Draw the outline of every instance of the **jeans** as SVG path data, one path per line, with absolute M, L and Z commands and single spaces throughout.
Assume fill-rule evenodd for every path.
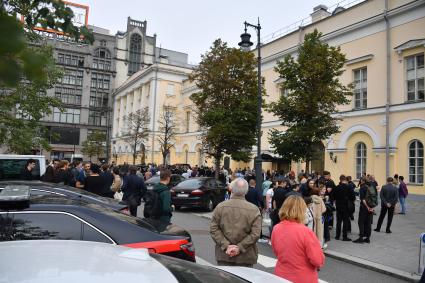
M 394 212 L 395 206 L 390 206 L 389 209 L 386 205 L 382 205 L 380 214 L 377 225 L 377 230 L 380 230 L 383 222 L 383 221 L 388 210 L 388 216 L 386 230 L 389 231 L 391 226 Z
M 405 197 L 401 197 L 399 198 L 401 209 L 401 213 L 405 214 L 406 212 L 406 208 Z
M 363 205 L 360 206 L 358 221 L 359 228 L 360 234 L 360 238 L 370 238 L 371 234 L 371 229 L 373 217 L 373 213 L 368 211 L 366 207 Z

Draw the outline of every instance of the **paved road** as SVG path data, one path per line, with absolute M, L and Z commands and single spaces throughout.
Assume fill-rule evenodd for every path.
M 211 264 L 215 264 L 214 249 L 214 244 L 209 233 L 209 219 L 204 218 L 197 215 L 201 211 L 185 210 L 184 211 L 174 212 L 172 222 L 188 230 L 192 235 L 196 250 L 196 255 L 201 263 L 205 261 Z M 326 258 L 326 263 L 319 274 L 320 279 L 327 282 L 336 283 L 342 282 L 347 283 L 367 282 L 370 283 L 379 283 L 383 282 L 387 283 L 406 282 L 386 275 L 330 258 Z M 271 248 L 268 244 L 258 244 L 259 248 L 259 261 L 254 267 L 268 272 L 273 273 L 274 265 L 276 260 Z

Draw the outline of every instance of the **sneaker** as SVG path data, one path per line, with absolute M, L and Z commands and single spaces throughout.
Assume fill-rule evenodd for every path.
M 260 243 L 268 243 L 269 240 L 268 239 L 264 239 L 261 238 L 257 241 Z
M 363 240 L 364 242 L 369 244 L 370 243 L 370 239 L 368 238 L 366 238 Z
M 328 247 L 327 243 L 324 243 L 322 249 L 324 250 Z
M 361 243 L 366 242 L 361 238 L 357 238 L 359 239 L 353 240 L 353 243 Z

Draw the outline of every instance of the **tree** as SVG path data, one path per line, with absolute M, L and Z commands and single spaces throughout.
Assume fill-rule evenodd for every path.
M 61 102 L 57 99 L 46 95 L 46 90 L 52 88 L 61 76 L 61 72 L 55 65 L 52 49 L 43 38 L 35 33 L 33 27 L 49 28 L 64 32 L 69 37 L 80 40 L 83 34 L 83 40 L 93 41 L 93 36 L 85 27 L 77 28 L 72 23 L 73 14 L 71 9 L 67 8 L 62 1 L 54 0 L 30 0 L 26 1 L 14 0 L 3 0 L 0 5 L 0 140 L 0 144 L 6 147 L 8 151 L 22 154 L 31 152 L 33 148 L 49 148 L 49 143 L 47 139 L 46 128 L 40 125 L 40 121 L 45 115 L 50 114 L 53 107 L 61 108 Z M 23 19 L 23 24 L 17 19 L 18 13 Z
M 289 160 L 306 162 L 306 172 L 310 171 L 309 164 L 317 151 L 317 145 L 334 134 L 339 132 L 338 119 L 332 116 L 337 110 L 337 106 L 349 103 L 352 85 L 345 86 L 338 80 L 344 71 L 343 67 L 346 60 L 339 47 L 332 47 L 325 43 L 320 41 L 321 33 L 316 30 L 305 36 L 303 44 L 298 49 L 298 56 L 296 60 L 288 54 L 282 61 L 278 63 L 275 69 L 282 81 L 281 88 L 287 91 L 287 95 L 282 95 L 277 102 L 270 103 L 269 110 L 281 119 L 283 126 L 288 128 L 284 131 L 272 130 L 269 137 L 269 141 L 275 147 L 275 152 Z
M 144 108 L 138 110 L 124 117 L 124 125 L 125 123 L 124 129 L 122 133 L 123 140 L 129 144 L 132 150 L 133 160 L 133 166 L 135 163 L 138 152 L 138 149 L 143 147 L 145 141 L 149 135 L 149 129 L 150 119 L 148 106 Z
M 103 154 L 105 153 L 106 149 L 106 134 L 104 131 L 94 130 L 96 131 L 92 132 L 82 144 L 82 150 L 83 154 L 88 155 L 90 158 L 90 162 L 92 156 L 97 156 L 98 158 Z
M 202 59 L 199 65 L 190 76 L 191 80 L 195 82 L 200 91 L 192 95 L 191 99 L 194 103 L 197 122 L 204 129 L 203 140 L 207 155 L 214 158 L 217 179 L 220 167 L 220 161 L 223 154 L 229 155 L 236 160 L 250 161 L 252 148 L 256 140 L 257 96 L 257 81 L 256 62 L 253 53 L 245 52 L 235 48 L 229 48 L 226 43 L 218 39 L 213 44 L 211 48 L 206 54 L 202 55 Z
M 158 141 L 160 145 L 162 157 L 163 157 L 163 165 L 167 165 L 167 157 L 170 153 L 170 149 L 174 147 L 175 138 L 177 134 L 178 126 L 177 118 L 175 112 L 177 108 L 167 105 L 163 105 L 163 109 L 158 121 L 160 134 L 158 137 Z

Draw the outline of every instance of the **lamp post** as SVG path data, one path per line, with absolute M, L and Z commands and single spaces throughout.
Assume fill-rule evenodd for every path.
M 253 44 L 250 40 L 251 36 L 247 31 L 247 27 L 251 27 L 257 30 L 257 53 L 258 51 L 257 60 L 258 69 L 257 73 L 258 79 L 257 114 L 256 126 L 257 130 L 257 154 L 254 160 L 254 164 L 256 179 L 256 189 L 261 190 L 263 181 L 262 174 L 261 144 L 261 137 L 262 133 L 261 128 L 262 117 L 261 119 L 262 107 L 262 102 L 261 69 L 261 51 L 260 34 L 261 28 L 260 23 L 258 17 L 258 22 L 256 26 L 245 21 L 244 24 L 245 25 L 244 32 L 241 36 L 241 41 L 238 45 L 242 47 L 244 50 L 248 51 Z

